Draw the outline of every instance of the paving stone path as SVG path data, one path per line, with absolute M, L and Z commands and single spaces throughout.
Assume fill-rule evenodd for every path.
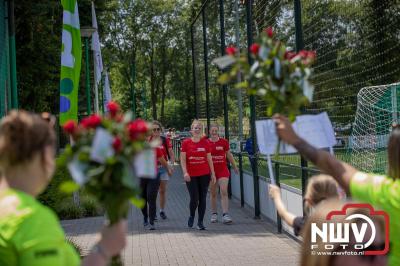
M 166 213 L 168 216 L 168 220 L 157 220 L 155 231 L 146 230 L 142 224 L 142 216 L 140 211 L 133 207 L 129 214 L 129 226 L 128 243 L 123 253 L 125 265 L 264 265 L 299 265 L 299 243 L 283 234 L 277 234 L 275 226 L 264 219 L 257 220 L 253 219 L 253 211 L 249 208 L 241 208 L 239 202 L 233 199 L 230 203 L 230 213 L 235 222 L 230 225 L 225 225 L 220 222 L 215 224 L 209 223 L 210 213 L 208 201 L 205 223 L 207 230 L 203 231 L 187 228 L 188 208 L 189 197 L 181 173 L 177 167 L 174 175 L 169 183 Z M 87 253 L 98 239 L 98 232 L 104 222 L 103 217 L 96 217 L 76 220 L 61 221 L 67 236 L 80 246 Z

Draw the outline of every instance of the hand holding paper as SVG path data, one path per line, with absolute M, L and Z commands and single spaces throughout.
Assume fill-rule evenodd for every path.
M 291 145 L 295 144 L 299 139 L 299 137 L 295 132 L 288 118 L 282 115 L 277 114 L 273 116 L 273 120 L 275 123 L 276 128 L 276 132 L 279 138 L 285 142 Z

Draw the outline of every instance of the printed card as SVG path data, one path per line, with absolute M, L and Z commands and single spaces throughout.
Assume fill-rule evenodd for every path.
M 113 137 L 108 131 L 102 128 L 98 128 L 96 131 L 94 139 L 92 144 L 90 156 L 91 160 L 92 160 L 99 163 L 103 163 L 107 160 L 106 159 L 114 155 L 114 151 L 112 147 Z
M 156 170 L 156 157 L 155 150 L 153 149 L 146 149 L 135 156 L 134 159 L 133 163 L 135 171 L 136 176 L 140 178 L 148 178 L 152 179 L 156 178 L 157 173 Z

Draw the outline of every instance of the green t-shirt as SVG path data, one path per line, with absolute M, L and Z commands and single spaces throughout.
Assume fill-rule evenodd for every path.
M 350 185 L 350 191 L 353 198 L 365 202 L 369 203 L 386 211 L 389 216 L 390 222 L 390 242 L 389 265 L 394 266 L 400 265 L 400 180 L 394 180 L 384 176 L 369 174 L 358 172 L 352 177 Z
M 29 195 L 19 191 L 9 189 L 0 193 L 0 266 L 12 266 L 16 265 L 23 266 L 75 266 L 80 265 L 80 260 L 74 248 L 65 241 L 64 233 L 56 216 L 50 209 L 42 205 L 34 198 Z

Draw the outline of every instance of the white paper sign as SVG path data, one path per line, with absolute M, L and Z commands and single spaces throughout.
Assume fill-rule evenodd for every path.
M 86 176 L 85 172 L 88 167 L 88 165 L 80 162 L 76 158 L 69 163 L 68 163 L 67 167 L 74 181 L 81 186 L 87 182 L 88 181 L 88 177 Z
M 113 138 L 113 136 L 106 130 L 102 128 L 98 128 L 96 131 L 93 141 L 91 149 L 90 158 L 94 161 L 99 163 L 103 163 L 107 160 L 106 159 L 114 155 L 114 150 L 112 146 Z
M 156 178 L 157 173 L 156 170 L 156 157 L 155 150 L 153 149 L 146 149 L 135 156 L 134 159 L 133 163 L 135 171 L 136 176 L 140 178 L 148 178 L 152 179 Z
M 304 115 L 298 116 L 293 124 L 294 131 L 301 137 L 316 148 L 327 148 L 332 147 L 336 144 L 336 140 L 331 122 L 326 112 L 316 115 Z M 256 125 L 257 141 L 261 154 L 274 154 L 278 141 L 278 137 L 276 134 L 275 125 L 272 119 L 264 120 L 256 121 Z M 279 153 L 283 154 L 288 153 L 295 153 L 297 149 L 282 142 Z

